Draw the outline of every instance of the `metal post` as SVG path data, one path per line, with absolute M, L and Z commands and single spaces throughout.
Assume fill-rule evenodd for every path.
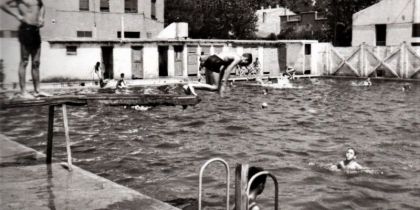
M 63 117 L 64 126 L 66 142 L 67 157 L 68 167 L 71 172 L 72 168 L 72 160 L 70 144 L 69 130 L 67 114 L 66 104 L 64 104 L 62 105 Z
M 47 142 L 46 155 L 46 162 L 47 164 L 51 164 L 52 160 L 52 156 L 53 140 L 53 134 L 54 116 L 54 105 L 50 105 L 49 107 L 48 120 Z
M 246 193 L 247 182 L 248 180 L 247 176 L 248 176 L 249 165 L 247 164 L 239 164 L 236 166 L 235 179 L 235 209 L 238 210 L 247 210 L 247 206 L 246 206 L 248 199 L 248 197 Z

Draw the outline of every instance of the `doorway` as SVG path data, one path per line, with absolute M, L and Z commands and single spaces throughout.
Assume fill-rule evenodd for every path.
M 159 77 L 163 77 L 168 76 L 168 46 L 160 46 L 158 47 L 159 59 Z
M 386 24 L 377 24 L 376 26 L 375 24 L 376 34 L 376 46 L 386 46 L 386 31 L 387 29 Z
M 104 79 L 112 79 L 114 78 L 113 65 L 113 47 L 101 47 L 102 53 L 103 71 L 104 72 L 103 75 Z

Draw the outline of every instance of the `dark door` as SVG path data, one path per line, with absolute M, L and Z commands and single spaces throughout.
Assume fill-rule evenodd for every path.
M 168 76 L 167 57 L 168 59 L 168 46 L 160 46 L 158 47 L 159 57 L 159 77 Z
M 379 46 L 386 46 L 386 24 L 377 24 L 379 25 L 375 25 L 376 33 L 376 45 Z
M 101 47 L 102 51 L 102 59 L 103 63 L 104 79 L 112 79 L 114 78 L 113 65 L 113 47 Z
M 133 46 L 132 49 L 132 78 L 135 79 L 142 79 L 143 77 L 143 47 L 139 46 Z

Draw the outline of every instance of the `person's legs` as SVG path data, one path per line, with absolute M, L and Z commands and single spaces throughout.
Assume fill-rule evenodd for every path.
M 21 44 L 21 60 L 19 66 L 18 72 L 20 89 L 21 89 L 21 94 L 23 95 L 27 94 L 26 91 L 26 68 L 28 64 L 29 60 L 29 55 L 30 55 L 29 51 L 26 47 Z
M 206 79 L 206 84 L 201 83 L 197 84 L 191 84 L 193 88 L 206 90 L 213 91 L 217 91 L 218 89 L 219 77 L 220 77 L 219 73 L 209 70 L 206 67 L 205 71 Z
M 40 77 L 39 73 L 40 61 L 41 48 L 39 47 L 31 50 L 30 52 L 32 60 L 32 68 L 31 70 L 32 74 L 32 78 L 34 87 L 34 91 L 35 93 L 39 93 L 40 89 Z
M 51 96 L 51 94 L 40 91 L 40 72 L 39 74 L 40 60 L 41 48 L 40 46 L 38 47 L 36 49 L 36 47 L 31 50 L 32 66 L 32 77 L 34 88 L 35 96 L 40 97 L 46 97 Z

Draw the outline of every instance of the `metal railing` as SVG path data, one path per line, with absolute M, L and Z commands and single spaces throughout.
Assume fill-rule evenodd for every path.
M 251 184 L 252 184 L 257 177 L 264 175 L 266 175 L 272 178 L 275 185 L 275 210 L 278 210 L 278 182 L 275 176 L 270 173 L 271 172 L 265 171 L 263 171 L 258 173 L 253 176 L 252 177 L 249 181 L 247 185 L 247 195 L 249 198 L 250 189 Z M 248 198 L 247 204 L 247 208 L 249 205 L 249 199 Z
M 226 174 L 226 209 L 229 210 L 229 196 L 230 178 L 230 171 L 228 163 L 224 160 L 220 158 L 213 158 L 204 163 L 200 170 L 199 179 L 199 184 L 198 205 L 198 209 L 201 210 L 202 204 L 202 179 L 205 168 L 211 163 L 214 162 L 221 162 L 225 167 L 227 173 Z

